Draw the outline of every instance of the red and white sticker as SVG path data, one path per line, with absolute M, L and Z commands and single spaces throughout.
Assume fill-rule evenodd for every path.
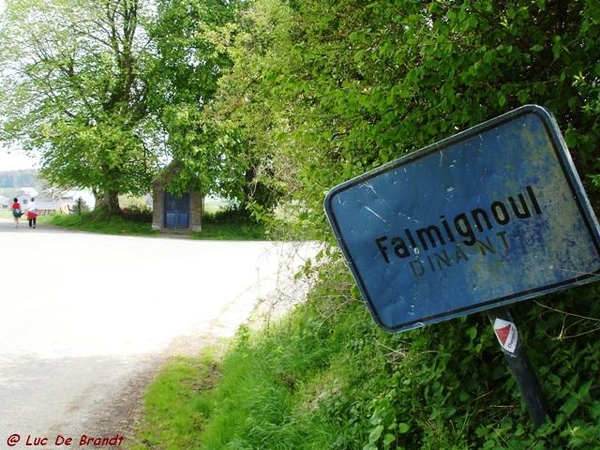
M 496 318 L 494 324 L 494 330 L 497 338 L 501 346 L 507 351 L 513 354 L 517 346 L 518 340 L 518 335 L 516 326 L 511 322 L 502 319 Z

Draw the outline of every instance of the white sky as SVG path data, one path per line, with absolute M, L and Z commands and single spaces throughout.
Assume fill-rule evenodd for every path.
M 10 151 L 0 146 L 0 171 L 34 169 L 38 169 L 37 159 L 29 157 L 19 150 L 12 150 Z

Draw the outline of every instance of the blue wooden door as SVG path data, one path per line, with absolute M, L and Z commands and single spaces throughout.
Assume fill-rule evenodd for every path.
M 165 191 L 165 228 L 189 228 L 190 204 L 190 196 L 188 192 L 181 197 L 176 197 Z

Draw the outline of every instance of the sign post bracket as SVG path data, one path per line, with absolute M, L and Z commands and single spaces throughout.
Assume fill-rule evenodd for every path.
M 536 375 L 530 362 L 521 340 L 518 336 L 517 329 L 510 313 L 507 307 L 499 307 L 486 311 L 491 322 L 510 369 L 516 381 L 531 418 L 536 428 L 542 425 L 548 416 L 546 402 L 540 385 Z

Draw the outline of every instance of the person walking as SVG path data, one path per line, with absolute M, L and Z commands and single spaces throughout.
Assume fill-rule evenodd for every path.
M 13 203 L 11 207 L 12 212 L 14 219 L 15 227 L 18 228 L 19 222 L 19 220 L 22 215 L 21 206 L 19 202 L 18 203 L 18 198 L 15 197 L 13 200 Z
M 32 197 L 31 200 L 28 205 L 27 213 L 27 217 L 29 225 L 29 228 L 36 228 L 37 208 L 34 197 L 33 199 Z

